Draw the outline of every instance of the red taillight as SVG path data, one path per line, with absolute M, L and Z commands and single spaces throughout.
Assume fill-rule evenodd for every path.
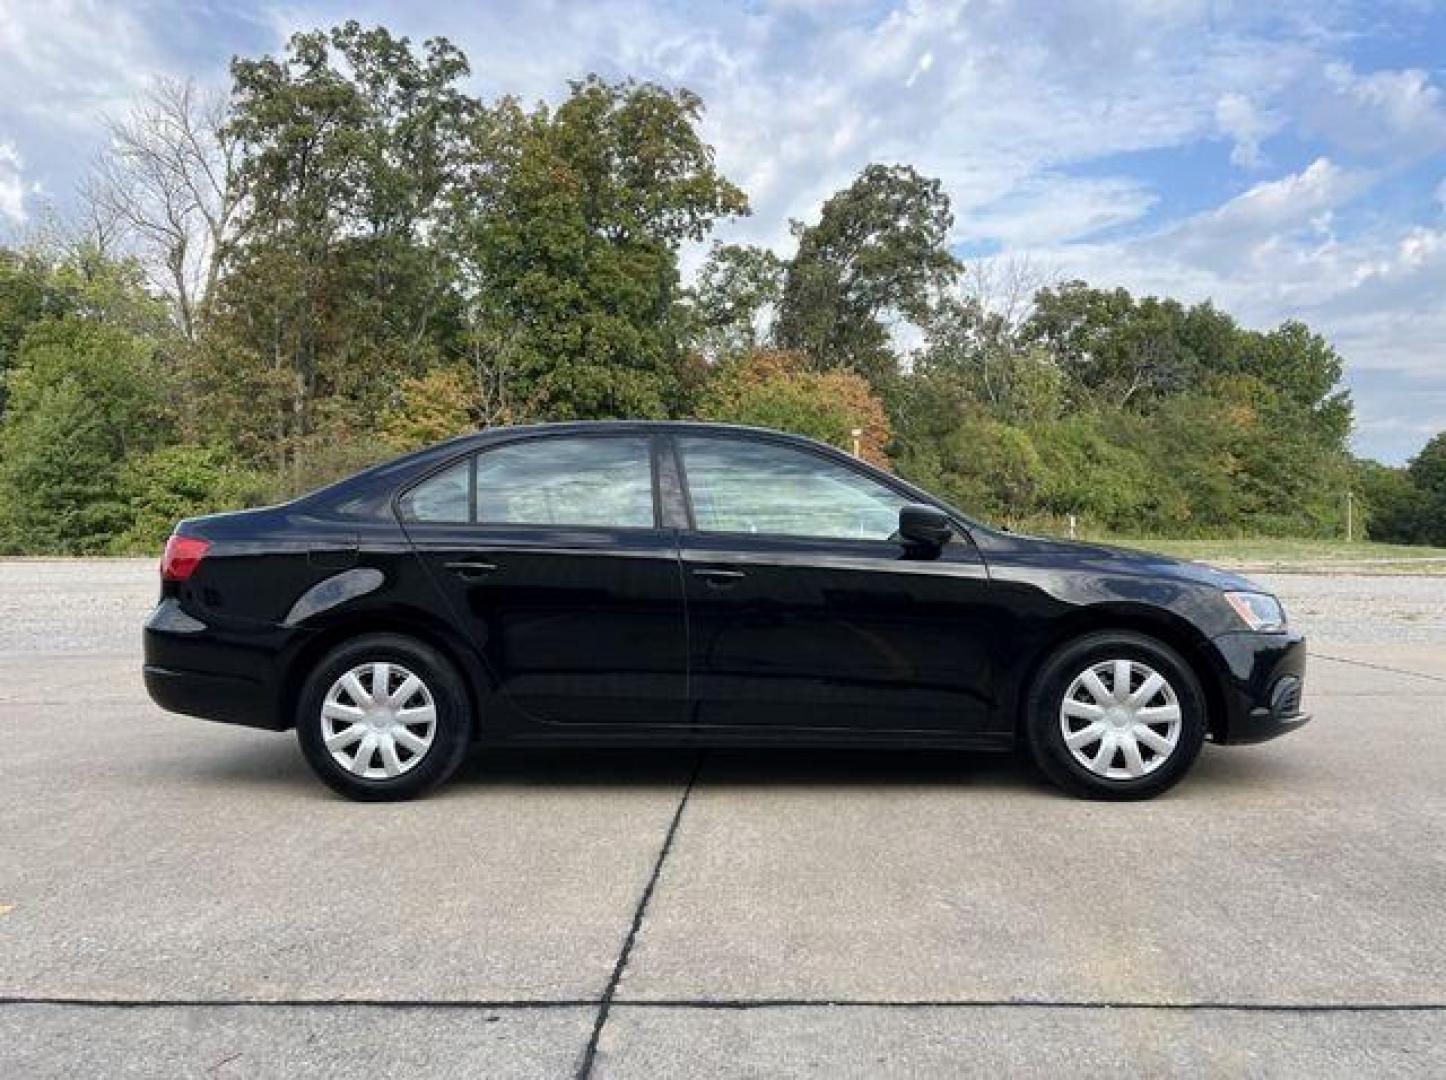
M 173 534 L 168 538 L 161 561 L 161 575 L 163 580 L 172 581 L 185 581 L 190 577 L 210 547 L 210 542 L 203 539 Z

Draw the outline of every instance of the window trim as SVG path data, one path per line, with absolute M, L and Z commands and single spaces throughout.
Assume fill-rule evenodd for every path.
M 464 451 L 439 463 L 420 476 L 396 490 L 391 500 L 392 514 L 404 528 L 419 526 L 436 528 L 502 530 L 532 530 L 552 528 L 591 529 L 603 532 L 662 532 L 659 492 L 659 472 L 656 433 L 644 431 L 591 432 L 553 432 L 521 434 L 480 445 L 473 445 Z M 619 438 L 641 440 L 644 444 L 649 471 L 653 523 L 649 525 L 560 524 L 511 522 L 482 522 L 477 520 L 477 486 L 478 458 L 485 453 L 530 442 L 547 440 L 614 439 Z M 415 489 L 465 459 L 469 461 L 468 477 L 469 520 L 448 522 L 419 520 L 406 517 L 401 510 L 402 500 Z
M 704 529 L 698 526 L 682 442 L 687 439 L 708 440 L 777 446 L 810 456 L 867 479 L 911 504 L 937 507 L 953 521 L 956 516 L 933 502 L 919 499 L 916 494 L 895 483 L 888 474 L 876 471 L 852 457 L 788 437 L 774 437 L 764 434 L 738 434 L 722 431 L 677 432 L 672 438 L 673 452 L 680 479 L 688 517 L 687 533 L 701 537 L 760 537 L 774 540 L 809 543 L 850 543 L 899 545 L 898 541 L 889 538 L 847 537 L 786 533 Z M 960 526 L 956 521 L 956 533 Z
M 696 524 L 694 516 L 691 493 L 676 436 L 670 433 L 663 437 L 672 477 L 676 483 L 676 495 L 680 504 L 681 520 L 675 527 L 680 533 L 691 533 L 696 531 Z
M 655 479 L 658 497 L 659 524 L 661 528 L 682 532 L 690 531 L 693 526 L 691 505 L 681 464 L 673 438 L 667 432 L 655 432 L 654 437 L 654 451 Z

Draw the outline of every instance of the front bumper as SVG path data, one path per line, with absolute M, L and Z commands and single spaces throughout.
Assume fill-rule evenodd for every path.
M 1220 676 L 1221 710 L 1211 727 L 1211 737 L 1218 742 L 1233 744 L 1258 743 L 1284 735 L 1306 724 L 1312 718 L 1302 707 L 1306 661 L 1306 644 L 1303 635 L 1295 632 L 1259 633 L 1241 631 L 1221 635 L 1212 642 Z

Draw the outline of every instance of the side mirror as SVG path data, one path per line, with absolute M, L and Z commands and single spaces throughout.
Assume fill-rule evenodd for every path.
M 931 549 L 937 551 L 945 545 L 953 533 L 953 527 L 947 515 L 934 507 L 917 504 L 900 507 L 898 533 L 901 540 L 906 545 Z

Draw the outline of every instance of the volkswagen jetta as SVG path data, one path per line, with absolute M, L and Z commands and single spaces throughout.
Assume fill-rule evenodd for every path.
M 306 759 L 324 782 L 353 799 L 410 798 L 448 778 L 472 745 L 909 746 L 1003 749 L 1022 742 L 1048 778 L 1076 795 L 1114 799 L 1148 798 L 1172 786 L 1190 768 L 1204 742 L 1253 743 L 1300 727 L 1305 648 L 1276 599 L 1247 580 L 1202 565 L 1104 546 L 1016 535 L 978 522 L 912 485 L 821 443 L 769 431 L 712 424 L 616 422 L 492 429 L 417 451 L 281 506 L 188 519 L 177 526 L 163 554 L 161 596 L 145 627 L 145 682 L 154 701 L 175 712 L 297 734 Z

